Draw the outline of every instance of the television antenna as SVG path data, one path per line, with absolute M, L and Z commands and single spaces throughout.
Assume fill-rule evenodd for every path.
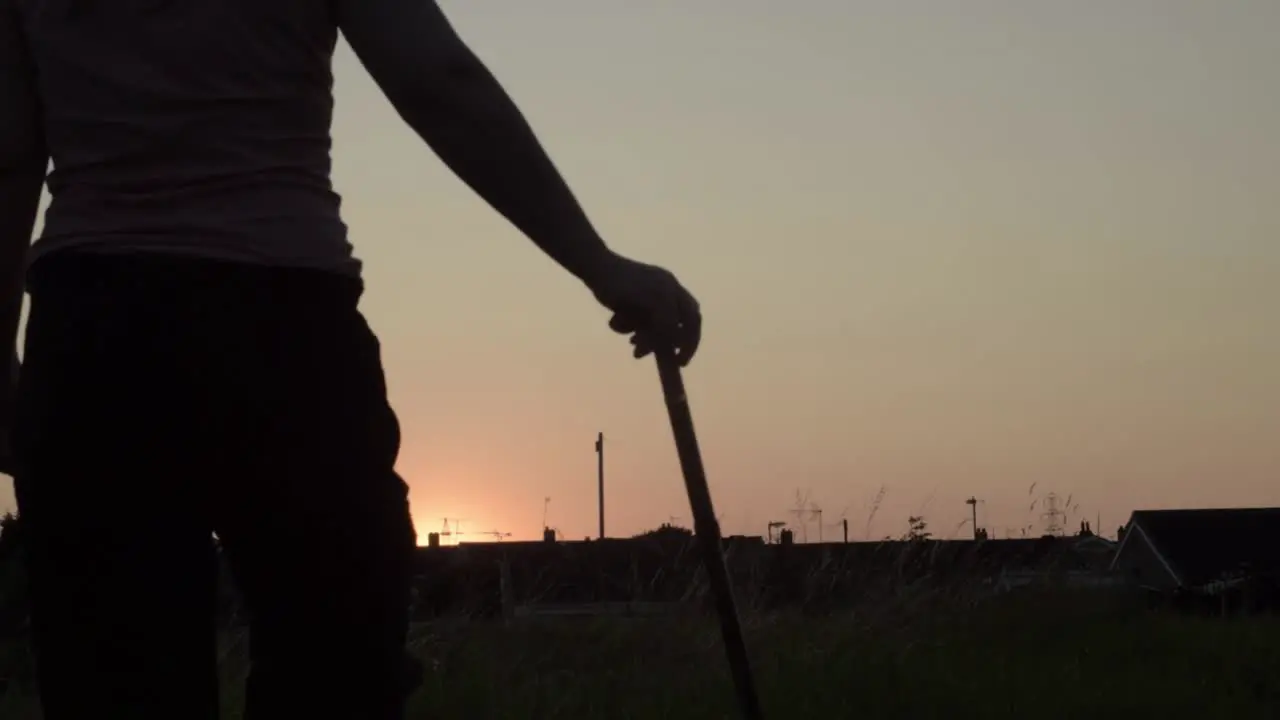
M 778 537 L 776 531 L 780 530 L 786 527 L 787 523 L 783 521 L 770 521 L 767 526 L 767 539 L 768 543 L 773 544 L 780 542 L 780 537 Z
M 795 504 L 789 512 L 795 519 L 795 523 L 800 526 L 801 534 L 801 542 L 807 542 L 807 527 L 812 515 L 809 498 L 810 494 L 809 491 L 804 491 L 796 490 L 795 499 Z
M 439 533 L 441 537 L 459 537 L 464 534 L 462 530 L 462 519 L 453 518 L 453 527 L 450 526 L 450 518 L 444 518 L 443 526 L 441 532 Z
M 809 517 L 816 521 L 818 532 L 818 541 L 821 545 L 823 541 L 823 509 L 813 501 L 808 504 Z
M 838 518 L 835 522 L 830 524 L 830 527 L 835 528 L 841 528 L 842 532 L 842 541 L 846 543 L 848 542 L 848 523 L 847 514 L 851 506 L 847 506 L 839 513 Z

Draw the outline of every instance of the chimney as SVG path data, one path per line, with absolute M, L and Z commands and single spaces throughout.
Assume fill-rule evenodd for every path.
M 440 537 L 439 533 L 435 532 L 430 532 L 428 535 L 428 548 L 436 548 L 440 547 Z
M 550 528 L 544 528 L 543 535 L 543 542 L 549 544 L 554 544 L 556 541 L 556 537 L 554 529 Z

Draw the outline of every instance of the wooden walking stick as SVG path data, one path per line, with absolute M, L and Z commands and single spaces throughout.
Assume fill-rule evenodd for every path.
M 680 366 L 672 350 L 659 348 L 655 353 L 661 383 L 693 516 L 696 542 L 703 554 L 703 561 L 715 600 L 726 653 L 744 720 L 763 720 L 763 714 L 756 689 L 734 596 L 722 547 L 721 536 L 698 445 Z

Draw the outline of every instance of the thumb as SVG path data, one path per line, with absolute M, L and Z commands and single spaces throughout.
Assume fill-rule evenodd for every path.
M 609 322 L 610 329 L 617 333 L 624 334 L 635 332 L 640 327 L 634 318 L 619 312 L 613 315 Z

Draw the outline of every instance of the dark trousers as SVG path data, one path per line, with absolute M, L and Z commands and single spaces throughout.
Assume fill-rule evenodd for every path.
M 45 720 L 211 720 L 218 716 L 215 640 L 215 532 L 248 609 L 251 647 L 246 716 L 250 720 L 401 718 L 406 694 L 420 678 L 405 654 L 411 561 L 415 539 L 404 482 L 393 469 L 400 443 L 398 421 L 388 404 L 378 342 L 357 308 L 361 284 L 336 275 L 161 256 L 113 256 L 68 252 L 40 259 L 28 275 L 31 303 L 14 434 L 15 480 L 32 600 L 32 638 Z

